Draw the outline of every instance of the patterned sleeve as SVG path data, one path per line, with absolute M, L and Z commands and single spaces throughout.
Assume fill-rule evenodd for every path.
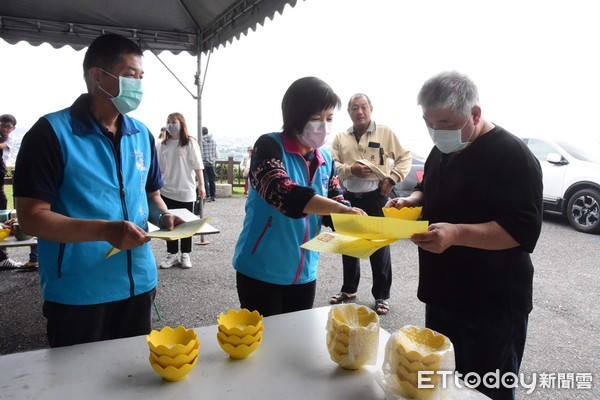
M 271 206 L 288 217 L 293 218 L 301 218 L 306 215 L 303 211 L 309 201 L 316 193 L 312 188 L 298 185 L 288 173 L 282 160 L 283 159 L 282 148 L 275 140 L 268 135 L 263 135 L 257 140 L 251 162 L 250 171 L 250 183 L 259 195 L 262 198 Z

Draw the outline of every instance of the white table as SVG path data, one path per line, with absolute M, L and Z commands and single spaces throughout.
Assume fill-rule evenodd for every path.
M 37 244 L 37 238 L 33 238 L 26 240 L 18 241 L 14 235 L 10 235 L 5 238 L 5 239 L 0 241 L 0 248 L 14 247 L 29 246 Z
M 356 371 L 348 371 L 339 367 L 330 359 L 326 346 L 326 324 L 329 307 L 325 307 L 264 318 L 263 340 L 258 350 L 245 360 L 233 360 L 221 350 L 216 340 L 217 325 L 195 329 L 201 343 L 198 365 L 180 382 L 166 382 L 154 372 L 148 361 L 149 352 L 145 336 L 0 356 L 0 398 L 31 399 L 166 399 L 185 400 L 194 398 L 201 399 L 269 400 L 282 399 L 384 399 L 384 393 L 374 379 L 373 372 L 381 368 L 385 346 L 389 333 L 381 329 L 378 366 L 368 366 Z M 487 399 L 482 395 L 468 397 L 472 399 Z

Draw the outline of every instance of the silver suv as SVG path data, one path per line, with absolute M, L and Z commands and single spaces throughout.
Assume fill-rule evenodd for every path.
M 600 143 L 585 143 L 576 141 L 552 140 L 536 138 L 524 138 L 523 140 L 540 162 L 543 173 L 543 194 L 544 210 L 559 213 L 567 217 L 569 222 L 576 230 L 587 233 L 600 233 Z

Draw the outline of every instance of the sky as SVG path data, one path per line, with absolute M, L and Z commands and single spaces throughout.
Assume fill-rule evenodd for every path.
M 373 119 L 392 128 L 406 147 L 422 153 L 432 147 L 415 98 L 423 82 L 436 73 L 446 70 L 457 70 L 470 76 L 478 86 L 484 117 L 519 136 L 554 137 L 600 141 L 600 1 L 594 0 L 431 0 L 409 1 L 387 0 L 306 0 L 286 9 L 246 36 L 201 58 L 204 87 L 202 98 L 202 122 L 217 139 L 237 140 L 242 146 L 252 144 L 259 135 L 281 129 L 281 98 L 292 81 L 305 76 L 317 76 L 329 84 L 342 99 L 342 108 L 334 115 L 334 130 L 339 131 L 352 125 L 345 108 L 348 100 L 356 92 L 368 93 L 373 103 Z M 0 39 L 0 73 L 1 79 L 0 112 L 16 115 L 19 129 L 27 129 L 43 114 L 68 107 L 85 88 L 81 65 L 85 54 L 68 47 L 55 49 L 46 44 L 36 47 L 23 43 L 10 45 Z M 185 115 L 193 135 L 197 132 L 197 105 L 191 95 L 177 82 L 151 52 L 145 52 L 144 98 L 140 108 L 130 114 L 145 123 L 157 136 L 168 114 L 177 111 Z M 160 56 L 195 95 L 196 58 L 186 53 L 177 55 L 164 51 Z

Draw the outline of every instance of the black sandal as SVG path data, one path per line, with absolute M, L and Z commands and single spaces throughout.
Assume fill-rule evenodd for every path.
M 375 312 L 379 315 L 387 315 L 390 309 L 390 306 L 388 301 L 384 299 L 377 299 L 376 301 Z
M 339 304 L 344 303 L 348 301 L 356 299 L 357 294 L 349 295 L 343 292 L 340 292 L 330 298 L 330 304 Z

